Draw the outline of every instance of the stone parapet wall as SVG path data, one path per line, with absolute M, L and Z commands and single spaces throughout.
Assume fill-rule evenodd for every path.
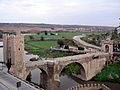
M 66 90 L 112 90 L 103 84 L 98 84 L 94 83 L 96 84 L 87 84 L 79 85 L 72 87 Z

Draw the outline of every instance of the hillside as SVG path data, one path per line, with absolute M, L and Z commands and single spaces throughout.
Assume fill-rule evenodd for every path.
M 50 31 L 70 31 L 74 32 L 79 31 L 77 32 L 83 31 L 81 32 L 94 31 L 109 31 L 114 30 L 114 27 L 102 26 L 95 26 L 81 25 L 67 25 L 53 24 L 34 24 L 30 23 L 32 24 L 28 23 L 0 23 L 0 30 L 9 31 L 7 30 L 12 31 L 19 30 L 26 31 L 35 32 Z

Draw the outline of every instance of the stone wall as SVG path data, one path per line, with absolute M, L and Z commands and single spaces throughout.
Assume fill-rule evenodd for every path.
M 70 88 L 67 90 L 112 90 L 103 84 L 82 84 L 84 85 L 78 85 Z

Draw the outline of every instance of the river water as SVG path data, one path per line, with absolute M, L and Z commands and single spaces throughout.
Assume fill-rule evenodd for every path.
M 85 83 L 89 84 L 88 83 L 90 84 L 95 83 L 104 84 L 109 87 L 112 89 L 110 90 L 120 90 L 120 84 L 107 82 L 91 81 L 92 80 L 88 81 L 82 81 L 82 80 L 72 76 L 67 75 L 63 73 L 62 74 L 60 77 L 60 90 L 66 90 L 71 87 L 75 86 L 79 84 L 87 84 Z M 31 81 L 39 85 L 40 85 L 40 73 L 43 73 L 38 69 L 34 69 L 31 73 L 32 77 L 31 75 Z
M 120 90 L 120 85 L 118 84 L 112 83 L 106 82 L 108 83 L 102 82 L 92 81 L 88 81 L 86 82 L 74 77 L 69 76 L 65 74 L 61 74 L 60 79 L 60 86 L 61 90 L 66 90 L 71 87 L 79 84 L 90 83 L 103 83 L 108 86 L 112 88 L 112 90 Z M 41 69 L 34 69 L 31 73 L 31 81 L 39 85 L 40 85 L 40 73 L 43 73 L 39 70 Z M 28 54 L 25 55 L 25 60 L 27 61 L 32 57 L 38 57 L 36 55 Z M 3 48 L 0 48 L 0 61 L 3 61 Z M 0 64 L 0 68 L 1 70 L 1 66 Z
M 63 73 L 60 77 L 60 86 L 61 90 L 66 90 L 71 87 L 79 84 L 80 83 L 78 83 L 70 77 L 68 75 L 64 74 Z M 40 85 L 40 73 L 43 73 L 38 69 L 34 69 L 31 73 L 31 81 L 39 85 Z

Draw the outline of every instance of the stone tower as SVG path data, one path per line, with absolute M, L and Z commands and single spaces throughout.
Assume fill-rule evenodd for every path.
M 16 75 L 20 77 L 22 76 L 18 73 L 22 73 L 23 70 L 22 70 L 24 67 L 24 36 L 19 34 L 15 35 L 10 35 L 4 34 L 3 37 L 3 47 L 4 45 L 3 50 L 4 60 L 5 64 L 10 63 L 11 63 L 10 72 L 10 73 L 15 75 L 16 77 Z
M 105 53 L 113 54 L 113 40 L 103 40 L 102 43 L 102 51 L 107 52 Z

